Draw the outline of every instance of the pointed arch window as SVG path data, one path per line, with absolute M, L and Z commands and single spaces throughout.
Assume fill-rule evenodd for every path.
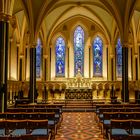
M 117 42 L 116 49 L 116 61 L 117 73 L 117 77 L 122 77 L 122 47 L 121 42 L 119 37 Z
M 59 77 L 65 76 L 65 42 L 63 38 L 62 37 L 58 37 L 56 41 L 55 49 L 56 61 L 56 76 Z
M 83 76 L 84 72 L 84 31 L 82 27 L 81 26 L 77 26 L 74 32 L 74 70 L 75 76 L 79 71 Z
M 41 58 L 42 52 L 41 45 L 41 41 L 38 37 L 36 49 L 36 78 L 40 78 L 41 76 Z
M 96 76 L 102 76 L 102 60 L 103 48 L 103 44 L 102 39 L 98 36 L 94 39 L 93 44 L 93 75 Z

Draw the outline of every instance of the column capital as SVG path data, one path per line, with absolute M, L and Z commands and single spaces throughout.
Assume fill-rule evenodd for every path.
M 105 47 L 108 48 L 109 44 L 104 44 Z
M 43 58 L 47 59 L 48 57 L 48 55 L 43 55 Z
M 115 41 L 110 41 L 112 42 L 105 44 L 108 45 L 112 46 L 116 45 Z
M 11 37 L 9 38 L 10 42 L 13 42 L 13 37 Z
M 21 54 L 19 55 L 20 59 L 23 59 L 25 57 L 23 56 L 25 55 Z
M 113 58 L 115 57 L 114 54 L 110 54 L 110 57 Z
M 20 42 L 16 42 L 17 47 L 20 47 Z
M 122 42 L 122 47 L 127 48 L 129 47 L 129 43 L 128 42 L 124 42 L 123 44 Z
M 0 13 L 0 21 L 3 21 L 10 22 L 10 21 L 12 17 L 11 15 L 8 15 L 4 13 Z
M 16 17 L 14 16 L 12 16 L 10 20 L 10 22 L 13 28 L 15 29 L 17 26 Z
M 89 49 L 92 48 L 92 45 L 89 45 L 88 47 Z
M 34 43 L 30 44 L 30 48 L 36 48 L 37 44 L 36 42 L 32 42 Z
M 27 42 L 25 45 L 25 48 L 28 48 L 29 46 L 29 44 Z
M 52 44 L 48 45 L 50 46 L 51 49 L 53 45 Z
M 136 58 L 138 58 L 138 53 L 135 53 L 134 56 Z

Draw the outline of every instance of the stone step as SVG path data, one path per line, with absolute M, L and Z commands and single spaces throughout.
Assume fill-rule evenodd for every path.
M 95 112 L 95 108 L 63 108 L 63 112 Z

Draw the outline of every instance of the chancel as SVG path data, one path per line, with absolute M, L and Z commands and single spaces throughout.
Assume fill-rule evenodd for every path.
M 92 139 L 107 139 L 111 140 L 116 139 L 125 139 L 129 140 L 140 139 L 140 109 L 139 111 L 140 103 L 140 0 L 0 0 L 0 140 L 22 140 L 71 139 L 77 140 Z

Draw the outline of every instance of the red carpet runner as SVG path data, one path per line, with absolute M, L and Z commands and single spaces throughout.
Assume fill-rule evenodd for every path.
M 94 115 L 96 114 L 89 112 L 71 112 L 69 113 L 63 113 L 63 121 L 61 126 L 58 130 L 58 134 L 56 136 L 56 140 L 104 140 L 100 130 L 96 122 L 95 123 Z

